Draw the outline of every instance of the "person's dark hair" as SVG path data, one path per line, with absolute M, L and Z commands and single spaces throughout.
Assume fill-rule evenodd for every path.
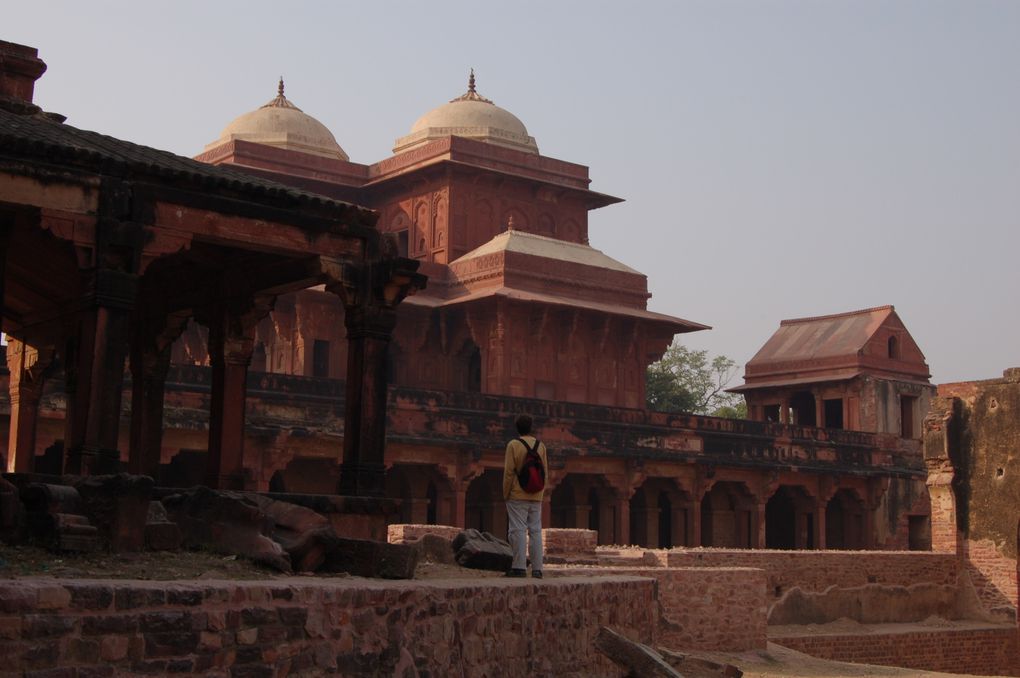
M 516 429 L 519 435 L 527 435 L 531 433 L 532 429 L 533 421 L 531 416 L 527 414 L 521 414 L 516 419 L 515 423 Z

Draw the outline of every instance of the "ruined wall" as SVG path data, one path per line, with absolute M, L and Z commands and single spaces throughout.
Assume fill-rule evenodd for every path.
M 732 567 L 711 568 L 639 567 L 605 567 L 591 568 L 566 566 L 549 568 L 558 574 L 600 576 L 616 576 L 629 575 L 654 578 L 657 582 L 656 597 L 660 622 L 656 637 L 658 645 L 673 649 L 735 652 L 766 649 L 766 589 L 764 573 L 759 569 Z
M 923 670 L 985 675 L 1020 676 L 1019 652 L 1016 629 L 1009 627 L 967 629 L 935 629 L 838 635 L 834 634 L 798 636 L 769 636 L 773 642 L 812 656 L 838 661 L 894 666 Z
M 346 676 L 404 675 L 404 667 L 414 667 L 424 675 L 516 676 L 520 675 L 619 676 L 619 669 L 594 649 L 593 640 L 602 624 L 640 641 L 652 643 L 655 625 L 654 581 L 616 575 L 602 579 L 555 579 L 538 584 L 517 580 L 481 580 L 475 585 L 453 582 L 282 579 L 269 582 L 188 582 L 0 580 L 0 649 L 5 671 L 25 672 L 62 669 L 72 676 L 117 676 L 173 672 L 203 675 L 320 675 L 337 672 Z
M 975 614 L 962 605 L 956 606 L 960 582 L 958 560 L 952 555 L 921 552 L 795 551 L 697 549 L 664 551 L 668 567 L 739 567 L 761 569 L 765 574 L 770 624 L 774 614 L 783 616 L 782 623 L 816 623 L 824 620 L 806 613 L 831 615 L 832 611 L 843 610 L 840 616 L 860 615 L 882 607 L 890 602 L 909 600 L 912 593 L 917 601 L 927 601 L 917 609 L 931 610 L 919 618 L 942 611 L 957 610 L 954 618 Z M 799 620 L 783 603 L 790 595 L 798 596 L 804 593 L 816 594 L 810 606 L 800 608 L 806 616 Z M 844 606 L 845 598 L 854 602 L 851 606 Z
M 930 514 L 931 504 L 928 489 L 924 481 L 919 478 L 890 478 L 887 490 L 882 494 L 875 517 L 876 544 L 881 548 L 888 550 L 931 550 L 930 520 L 926 518 Z M 919 535 L 916 525 L 911 525 L 911 517 L 923 519 L 924 530 Z
M 1005 370 L 1001 379 L 940 385 L 939 392 L 925 421 L 924 453 L 933 501 L 933 520 L 934 548 L 961 555 L 985 605 L 1008 618 L 1015 618 L 1017 599 L 1017 547 L 1016 524 L 1020 508 L 1020 476 L 1015 465 L 1020 449 L 1020 367 Z

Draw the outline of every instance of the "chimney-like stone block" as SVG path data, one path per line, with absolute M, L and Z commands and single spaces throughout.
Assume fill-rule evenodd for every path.
M 18 44 L 4 41 L 0 41 L 0 97 L 19 99 L 29 103 L 33 102 L 34 84 L 46 70 L 46 64 L 38 57 L 38 49 Z

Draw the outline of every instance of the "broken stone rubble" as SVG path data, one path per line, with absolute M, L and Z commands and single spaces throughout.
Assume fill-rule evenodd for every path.
M 405 545 L 337 537 L 328 519 L 311 509 L 252 493 L 213 490 L 199 486 L 167 496 L 160 502 L 151 499 L 154 489 L 151 478 L 126 474 L 83 477 L 66 476 L 58 482 L 35 482 L 38 478 L 22 476 L 0 483 L 0 538 L 9 543 L 31 542 L 58 552 L 108 549 L 115 552 L 150 550 L 204 549 L 229 556 L 240 556 L 282 572 L 345 572 L 364 577 L 412 578 L 421 553 L 428 547 L 437 562 L 454 559 L 448 540 L 424 539 L 422 544 Z

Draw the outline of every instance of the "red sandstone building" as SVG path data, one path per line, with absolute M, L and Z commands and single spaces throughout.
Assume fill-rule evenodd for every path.
M 549 526 L 593 528 L 601 543 L 792 548 L 925 548 L 928 501 L 917 431 L 901 425 L 907 412 L 918 418 L 926 396 L 927 367 L 891 308 L 782 325 L 801 336 L 793 353 L 771 341 L 748 366 L 746 390 L 754 422 L 645 411 L 645 370 L 678 334 L 707 328 L 697 323 L 649 311 L 646 277 L 588 244 L 587 213 L 619 201 L 590 189 L 587 167 L 543 156 L 520 120 L 477 93 L 473 77 L 466 93 L 424 115 L 395 143 L 393 156 L 369 165 L 351 162 L 330 131 L 279 92 L 269 103 L 234 120 L 197 159 L 247 176 L 370 208 L 385 251 L 417 261 L 428 287 L 400 305 L 391 341 L 376 332 L 373 361 L 385 360 L 390 389 L 383 479 L 367 479 L 361 489 L 402 500 L 391 521 L 452 524 L 505 532 L 501 490 L 503 448 L 514 412 L 531 411 L 540 421 L 539 435 L 552 450 L 546 512 Z M 242 435 L 230 473 L 210 472 L 210 436 L 216 434 L 218 348 L 210 352 L 210 319 L 182 308 L 151 359 L 169 368 L 151 388 L 141 372 L 129 384 L 167 394 L 160 416 L 163 436 L 131 437 L 137 410 L 124 419 L 115 449 L 135 468 L 170 486 L 202 482 L 260 491 L 331 494 L 344 489 L 343 451 L 351 447 L 351 398 L 359 398 L 365 374 L 352 374 L 349 336 L 367 321 L 341 275 L 299 292 L 280 291 L 247 326 L 230 378 L 247 389 Z M 21 361 L 17 341 L 10 350 L 12 419 L 8 466 L 58 472 L 65 466 L 65 407 L 70 381 L 58 368 L 46 372 L 46 388 L 24 389 L 31 361 Z M 246 216 L 256 222 L 262 239 L 275 233 L 257 209 Z M 825 330 L 802 330 L 828 323 L 841 338 L 828 347 Z M 218 265 L 208 258 L 188 263 L 196 270 Z M 10 188 L 0 200 L 14 201 L 18 190 Z M 385 298 L 388 288 L 382 280 L 373 282 Z M 27 355 L 38 349 L 26 335 Z

